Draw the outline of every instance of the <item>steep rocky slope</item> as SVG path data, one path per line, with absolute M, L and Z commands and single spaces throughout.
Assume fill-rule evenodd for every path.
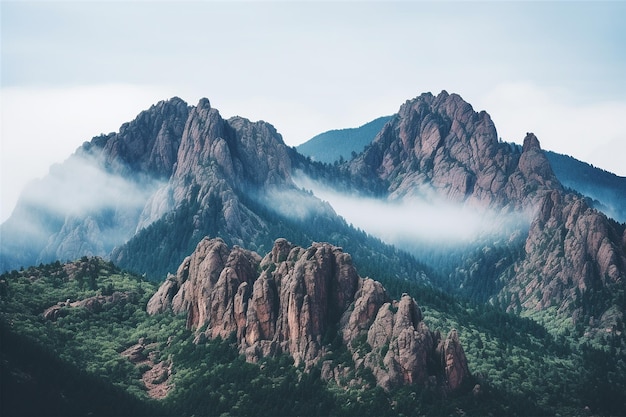
M 424 94 L 404 104 L 396 115 L 382 130 L 368 149 L 346 165 L 352 176 L 373 178 L 386 188 L 387 198 L 394 200 L 408 197 L 436 195 L 461 204 L 498 210 L 503 213 L 522 212 L 530 215 L 530 225 L 527 232 L 524 256 L 501 277 L 500 300 L 511 308 L 542 309 L 555 305 L 568 315 L 573 311 L 581 312 L 581 295 L 587 291 L 612 293 L 623 291 L 626 277 L 626 247 L 624 243 L 624 227 L 591 207 L 584 197 L 565 190 L 557 179 L 534 134 L 527 134 L 520 152 L 517 146 L 499 142 L 494 124 L 486 112 L 478 113 L 458 96 L 444 92 L 438 95 Z M 596 312 L 602 316 L 610 310 L 608 327 L 623 321 L 623 307 L 615 306 L 609 297 L 603 297 L 606 304 Z
M 402 105 L 397 114 L 383 129 L 368 149 L 349 164 L 349 168 L 353 175 L 378 178 L 384 182 L 391 197 L 396 198 L 433 192 L 455 201 L 465 202 L 483 207 L 509 207 L 517 209 L 531 205 L 544 191 L 561 188 L 534 135 L 527 134 L 521 154 L 515 146 L 499 142 L 494 124 L 486 112 L 475 113 L 471 105 L 455 94 L 450 95 L 445 91 L 438 95 L 424 94 Z
M 147 304 L 148 314 L 159 314 L 171 308 L 173 312 L 187 314 L 187 326 L 207 338 L 236 336 L 240 351 L 253 363 L 263 357 L 286 353 L 292 356 L 296 364 L 304 364 L 307 369 L 321 360 L 328 351 L 333 332 L 338 332 L 353 356 L 357 367 L 364 366 L 372 370 L 378 383 L 385 388 L 406 384 L 437 385 L 448 392 L 458 390 L 469 376 L 465 355 L 454 330 L 445 338 L 429 329 L 422 320 L 422 314 L 414 299 L 405 294 L 399 301 L 391 300 L 378 282 L 358 276 L 350 255 L 327 243 L 315 243 L 307 249 L 293 245 L 284 239 L 277 240 L 269 253 L 263 257 L 237 246 L 230 248 L 220 239 L 203 239 L 192 254 L 181 264 L 175 276 L 170 275 Z

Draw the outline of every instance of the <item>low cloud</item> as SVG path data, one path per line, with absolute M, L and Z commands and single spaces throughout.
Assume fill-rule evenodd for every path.
M 94 255 L 105 256 L 117 245 L 124 243 L 135 231 L 141 212 L 151 195 L 163 184 L 153 179 L 134 175 L 132 180 L 105 168 L 97 157 L 75 153 L 62 164 L 54 165 L 43 179 L 31 182 L 21 194 L 17 209 L 7 221 L 2 224 L 2 251 L 7 263 L 4 268 L 18 267 L 10 264 L 11 260 L 21 258 L 25 264 L 56 259 L 73 259 L 83 255 Z
M 70 157 L 62 164 L 56 164 L 51 167 L 48 175 L 44 179 L 32 181 L 24 191 L 21 197 L 24 203 L 33 206 L 40 207 L 44 210 L 60 216 L 74 216 L 78 217 L 108 209 L 115 210 L 124 210 L 142 208 L 149 197 L 160 184 L 153 179 L 129 180 L 115 173 L 107 172 L 95 157 L 76 154 Z
M 161 88 L 120 84 L 108 84 L 104 85 L 90 85 L 65 88 L 3 87 L 1 91 L 2 98 L 1 117 L 1 142 L 0 163 L 2 198 L 0 209 L 0 223 L 7 219 L 13 210 L 21 192 L 32 180 L 44 177 L 52 164 L 61 163 L 85 141 L 99 134 L 117 131 L 122 124 L 135 118 L 139 113 L 158 101 L 171 97 L 173 94 Z
M 260 202 L 270 209 L 288 218 L 299 221 L 305 221 L 313 216 L 326 215 L 334 215 L 336 214 L 332 207 L 328 203 L 321 200 L 310 192 L 299 189 L 287 189 L 278 187 L 264 192 L 259 198 Z
M 431 195 L 420 198 L 408 198 L 396 201 L 391 201 L 354 195 L 347 195 L 302 175 L 294 177 L 296 184 L 304 189 L 312 191 L 314 195 L 329 203 L 335 211 L 353 225 L 389 243 L 397 245 L 411 245 L 427 243 L 438 245 L 464 245 L 488 236 L 507 235 L 529 223 L 529 217 L 522 213 L 506 214 L 441 200 Z

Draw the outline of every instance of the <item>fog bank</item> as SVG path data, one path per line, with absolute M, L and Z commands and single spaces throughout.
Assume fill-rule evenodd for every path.
M 330 204 L 338 214 L 345 218 L 347 222 L 391 244 L 397 245 L 415 243 L 431 243 L 437 245 L 463 245 L 487 236 L 506 235 L 530 222 L 529 216 L 524 213 L 501 213 L 491 210 L 477 208 L 440 199 L 431 195 L 420 198 L 407 198 L 395 201 L 391 201 L 341 193 L 326 185 L 300 174 L 293 177 L 298 186 L 311 191 L 316 196 Z

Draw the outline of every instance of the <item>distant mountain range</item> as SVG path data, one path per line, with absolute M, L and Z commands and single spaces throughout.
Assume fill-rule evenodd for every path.
M 157 315 L 170 310 L 187 316 L 187 328 L 197 333 L 195 342 L 232 335 L 238 350 L 253 362 L 284 353 L 311 370 L 336 346 L 346 346 L 356 368 L 370 369 L 376 384 L 386 389 L 401 384 L 428 386 L 439 393 L 457 390 L 468 373 L 462 346 L 454 331 L 446 338 L 427 328 L 418 305 L 401 294 L 395 302 L 351 269 L 353 260 L 361 276 L 377 279 L 390 288 L 423 288 L 425 294 L 438 290 L 453 297 L 438 305 L 439 311 L 453 311 L 458 300 L 530 318 L 552 338 L 570 337 L 608 348 L 612 342 L 622 350 L 626 291 L 626 239 L 624 179 L 564 156 L 544 152 L 535 134 L 527 133 L 521 146 L 500 141 L 489 114 L 475 111 L 461 96 L 443 91 L 436 95 L 425 93 L 404 103 L 395 115 L 378 119 L 359 128 L 323 133 L 297 149 L 288 147 L 272 124 L 235 117 L 225 120 L 206 98 L 193 107 L 177 97 L 157 103 L 116 132 L 87 141 L 64 163 L 51 168 L 50 174 L 24 191 L 12 216 L 1 226 L 0 270 L 97 255 L 152 281 L 164 283 L 149 303 L 149 313 Z M 326 375 L 348 375 L 340 368 L 332 368 Z M 334 140 L 342 142 L 332 157 Z M 448 320 L 443 312 L 435 317 L 442 322 Z
M 332 164 L 332 163 L 351 159 L 373 141 L 375 137 L 385 124 L 390 120 L 392 116 L 384 116 L 376 119 L 357 128 L 350 128 L 334 130 L 321 133 L 304 143 L 295 148 L 300 154 L 310 157 L 315 161 Z

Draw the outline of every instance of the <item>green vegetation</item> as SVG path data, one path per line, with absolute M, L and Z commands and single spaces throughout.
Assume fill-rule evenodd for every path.
M 0 278 L 1 383 L 1 415 L 163 415 L 172 416 L 203 415 L 325 415 L 342 416 L 365 415 L 589 415 L 623 415 L 626 372 L 623 338 L 616 332 L 603 338 L 583 339 L 567 322 L 557 322 L 554 329 L 538 324 L 539 317 L 527 318 L 501 312 L 498 308 L 468 302 L 411 280 L 398 279 L 395 275 L 383 274 L 379 278 L 394 298 L 405 292 L 415 297 L 422 308 L 429 328 L 445 330 L 457 328 L 474 377 L 462 395 L 444 397 L 427 389 L 404 387 L 388 393 L 376 386 L 371 371 L 355 368 L 352 359 L 334 328 L 323 337 L 331 350 L 325 359 L 336 369 L 346 369 L 339 379 L 325 382 L 320 378 L 323 362 L 308 372 L 296 367 L 288 356 L 264 359 L 259 365 L 248 364 L 237 351 L 232 340 L 216 340 L 194 344 L 195 334 L 185 329 L 185 317 L 166 314 L 147 316 L 144 306 L 155 290 L 155 285 L 97 258 L 84 258 L 65 265 L 56 263 L 3 274 Z M 170 393 L 162 400 L 150 399 L 141 378 L 147 365 L 135 364 L 120 354 L 141 339 L 149 346 L 153 361 L 171 363 Z M 128 295 L 94 309 L 78 306 L 74 301 L 121 293 Z M 60 302 L 64 303 L 56 320 L 44 319 L 43 312 Z M 370 348 L 365 338 L 356 343 L 366 352 Z
M 556 312 L 549 309 L 526 318 L 504 312 L 498 307 L 464 300 L 412 282 L 384 278 L 380 280 L 394 298 L 405 292 L 413 296 L 424 311 L 425 320 L 430 328 L 441 329 L 457 328 L 471 371 L 478 384 L 497 398 L 506 398 L 507 407 L 503 409 L 505 415 L 586 415 L 590 412 L 596 415 L 626 415 L 626 346 L 623 333 L 616 330 L 601 337 L 592 338 L 577 332 L 576 328 L 570 321 L 557 319 Z

